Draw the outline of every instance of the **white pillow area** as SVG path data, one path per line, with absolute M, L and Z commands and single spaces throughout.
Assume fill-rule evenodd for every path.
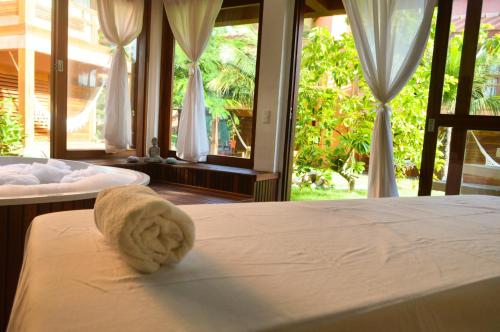
M 50 159 L 45 164 L 37 162 L 30 164 L 11 164 L 0 167 L 0 197 L 10 197 L 23 196 L 44 195 L 62 193 L 97 191 L 109 187 L 118 185 L 129 184 L 135 180 L 134 176 L 122 173 L 110 173 L 106 168 L 92 165 L 85 169 L 72 170 L 71 167 L 62 161 Z

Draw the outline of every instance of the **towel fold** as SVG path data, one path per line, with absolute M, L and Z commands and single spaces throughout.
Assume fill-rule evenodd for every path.
M 194 224 L 189 216 L 171 203 L 157 195 L 153 190 L 147 187 L 138 185 L 129 185 L 110 188 L 101 191 L 97 197 L 94 209 L 95 223 L 98 229 L 107 241 L 118 249 L 127 263 L 137 270 L 144 273 L 152 273 L 156 271 L 164 264 L 179 262 L 193 246 L 195 233 Z

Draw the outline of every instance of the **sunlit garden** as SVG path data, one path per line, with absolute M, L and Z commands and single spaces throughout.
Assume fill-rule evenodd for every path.
M 294 172 L 292 184 L 292 200 L 367 198 L 367 175 L 371 136 L 375 115 L 376 103 L 363 77 L 352 34 L 347 32 L 338 37 L 333 36 L 327 28 L 310 24 L 305 30 L 302 53 L 295 143 Z M 394 147 L 394 158 L 398 187 L 400 196 L 416 196 L 418 191 L 418 178 L 422 152 L 435 31 L 433 27 L 428 44 L 419 66 L 408 84 L 391 103 Z M 489 26 L 482 24 L 477 55 L 471 109 L 472 114 L 500 114 L 500 97 L 490 91 L 500 73 L 500 34 L 488 35 Z M 442 104 L 442 113 L 454 112 L 463 40 L 463 33 L 453 33 L 450 37 Z M 435 178 L 439 180 L 445 177 L 449 140 L 449 136 L 444 129 L 440 134 L 436 153 Z M 443 191 L 433 191 L 437 195 L 443 195 Z

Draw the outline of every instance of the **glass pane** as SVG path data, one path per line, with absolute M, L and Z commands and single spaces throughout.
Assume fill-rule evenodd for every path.
M 22 0 L 1 0 L 0 5 L 0 132 L 9 132 L 9 134 L 0 136 L 0 155 L 21 155 L 36 157 L 48 157 L 50 153 L 50 98 L 49 89 L 51 61 L 51 22 L 52 0 L 33 0 L 30 6 L 25 6 Z
M 204 81 L 207 130 L 210 147 L 210 154 L 246 158 L 250 158 L 251 152 L 253 121 L 255 79 L 256 71 L 260 4 L 253 4 L 248 6 L 222 9 L 218 17 L 209 42 L 205 51 L 199 62 Z M 187 81 L 189 60 L 176 42 L 175 51 L 174 70 L 173 109 L 171 121 L 171 149 L 175 151 L 178 123 L 180 118 Z
M 493 115 L 500 116 L 500 18 L 499 14 L 500 8 L 500 3 L 493 1 L 483 1 L 482 13 L 480 30 L 473 83 L 472 99 L 469 111 L 471 115 Z
M 448 127 L 438 127 L 438 135 L 436 148 L 436 152 L 434 164 L 434 169 L 432 190 L 431 195 L 434 196 L 441 196 L 445 195 L 447 176 L 449 161 L 449 155 L 451 138 L 451 134 L 452 128 Z
M 448 45 L 446 64 L 441 110 L 441 114 L 454 114 L 457 95 L 458 81 L 459 75 L 463 41 L 464 37 L 464 28 L 467 4 L 467 1 L 453 1 L 452 14 L 452 19 L 450 29 L 450 33 Z
M 89 1 L 69 0 L 68 32 L 68 88 L 67 111 L 67 150 L 104 150 L 104 144 L 105 99 L 106 101 L 108 72 L 111 62 L 111 58 L 114 47 L 105 37 L 100 29 L 95 1 Z M 136 57 L 136 40 L 125 48 L 128 56 L 129 88 L 132 96 L 132 88 L 134 68 Z
M 462 178 L 461 194 L 479 194 L 500 196 L 500 132 L 496 131 L 468 131 L 466 145 Z

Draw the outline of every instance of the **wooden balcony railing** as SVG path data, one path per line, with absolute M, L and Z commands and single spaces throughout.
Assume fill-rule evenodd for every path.
M 25 23 L 41 29 L 46 30 L 51 28 L 52 0 L 38 0 L 34 1 L 18 0 L 0 0 L 0 18 L 5 17 L 18 17 L 20 23 Z M 95 45 L 108 46 L 107 42 L 99 35 L 99 26 L 98 17 L 96 9 L 85 7 L 75 2 L 71 2 L 68 15 L 69 29 L 69 37 Z M 21 12 L 23 7 L 21 1 L 28 2 L 25 4 L 33 7 L 26 8 L 26 12 Z M 8 25 L 13 23 L 9 21 Z

